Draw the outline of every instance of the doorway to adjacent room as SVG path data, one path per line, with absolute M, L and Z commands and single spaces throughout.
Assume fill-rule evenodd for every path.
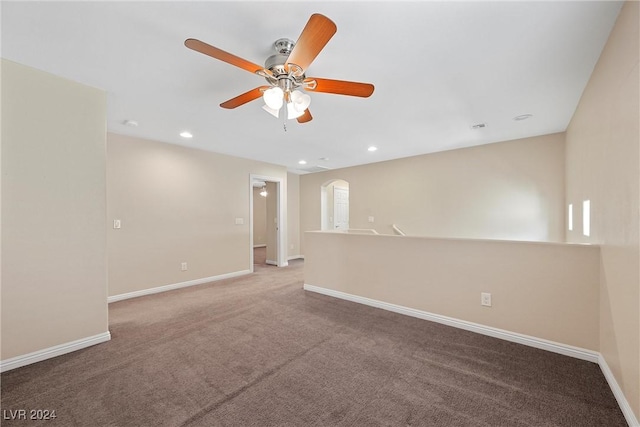
M 250 195 L 250 229 L 251 257 L 250 268 L 252 272 L 255 265 L 265 265 L 284 266 L 288 264 L 282 248 L 283 236 L 283 222 L 282 178 L 262 176 L 251 174 L 250 179 L 251 184 Z
M 344 180 L 337 179 L 329 181 L 321 186 L 321 230 L 345 230 L 349 229 L 349 183 Z

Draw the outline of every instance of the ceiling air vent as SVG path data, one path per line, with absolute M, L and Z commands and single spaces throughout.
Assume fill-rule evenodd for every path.
M 316 165 L 317 166 L 312 166 L 305 168 L 299 168 L 300 171 L 307 173 L 312 173 L 323 172 L 329 170 L 330 170 L 330 168 Z

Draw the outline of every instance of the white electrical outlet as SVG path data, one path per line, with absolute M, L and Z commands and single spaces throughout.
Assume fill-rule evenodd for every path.
M 368 216 L 368 222 L 370 223 L 374 223 L 374 216 Z
M 116 229 L 120 229 L 121 227 L 121 220 L 117 219 L 114 219 L 113 222 L 113 228 Z
M 485 292 L 481 293 L 481 305 L 491 307 L 492 305 L 491 297 L 491 293 L 483 293 Z
M 181 265 L 181 271 L 187 271 L 187 262 L 182 262 Z

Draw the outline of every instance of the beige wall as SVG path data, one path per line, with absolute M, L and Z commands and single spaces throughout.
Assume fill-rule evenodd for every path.
M 299 191 L 300 193 L 299 183 L 300 179 L 299 175 L 291 173 L 287 173 L 287 195 L 288 233 L 288 250 L 289 258 L 300 256 L 300 229 L 299 231 L 300 216 Z
M 107 202 L 109 273 L 109 295 L 118 295 L 193 280 L 250 270 L 250 214 L 249 199 L 251 192 L 250 174 L 264 175 L 282 179 L 286 187 L 286 171 L 284 167 L 153 141 L 113 134 L 107 134 Z M 113 219 L 122 220 L 122 229 L 114 230 L 111 226 Z M 181 271 L 181 262 L 188 262 L 188 271 Z M 242 218 L 244 223 L 235 225 L 235 218 Z
M 301 176 L 301 231 L 320 230 L 320 186 L 333 179 L 343 179 L 350 183 L 350 228 L 374 228 L 381 234 L 392 234 L 392 224 L 396 224 L 408 234 L 437 237 L 482 238 L 560 242 L 564 240 L 564 134 L 554 134 L 378 163 Z M 368 215 L 376 219 L 373 224 L 368 222 Z
M 108 332 L 106 243 L 105 230 L 105 134 L 106 96 L 102 91 L 59 78 L 13 62 L 2 60 L 2 302 L 2 361 L 14 357 Z
M 567 131 L 566 174 L 567 203 L 573 203 L 575 229 L 567 235 L 568 241 L 599 243 L 602 247 L 600 302 L 600 350 L 611 369 L 636 415 L 640 419 L 640 296 L 639 205 L 640 156 L 639 59 L 639 3 L 627 2 L 623 7 L 613 30 L 589 81 Z M 581 227 L 582 203 L 586 198 L 591 200 L 592 233 L 590 237 L 583 236 Z
M 259 195 L 263 188 L 253 188 L 253 243 L 254 247 L 259 246 L 266 246 L 266 198 Z
M 437 314 L 595 351 L 598 349 L 599 248 L 593 246 L 530 242 L 516 242 L 489 240 L 443 239 L 381 235 L 363 235 L 334 232 L 306 232 L 305 237 L 305 284 L 311 285 Z M 492 293 L 492 307 L 483 307 L 480 303 L 480 292 Z

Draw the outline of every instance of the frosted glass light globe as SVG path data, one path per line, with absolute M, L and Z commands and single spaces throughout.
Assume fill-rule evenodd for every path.
M 287 102 L 287 119 L 295 119 L 302 116 L 304 114 L 304 110 L 300 111 L 298 111 L 293 102 L 289 102 L 288 104 Z
M 310 105 L 311 99 L 309 95 L 296 90 L 291 93 L 291 100 L 293 104 L 296 111 L 300 112 L 304 112 Z
M 283 104 L 283 100 L 284 94 L 283 90 L 279 87 L 272 87 L 264 92 L 263 97 L 266 105 L 272 109 L 277 110 L 281 108 Z

